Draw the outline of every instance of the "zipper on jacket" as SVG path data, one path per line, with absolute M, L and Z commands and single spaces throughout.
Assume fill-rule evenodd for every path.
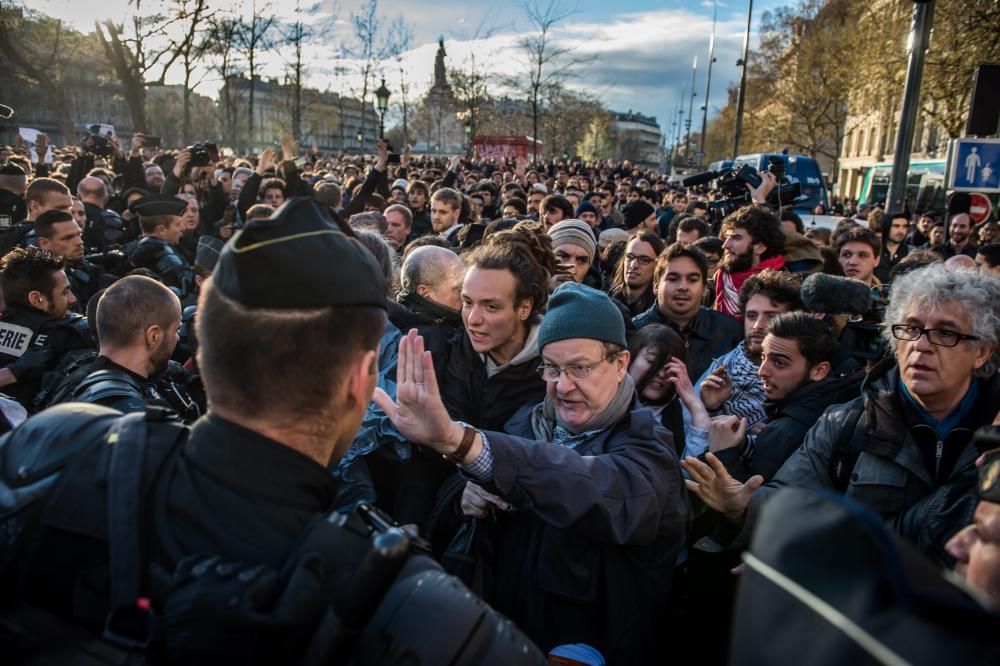
M 936 445 L 935 458 L 935 482 L 937 482 L 939 478 L 939 474 L 940 466 L 941 461 L 943 452 L 943 441 L 938 441 Z

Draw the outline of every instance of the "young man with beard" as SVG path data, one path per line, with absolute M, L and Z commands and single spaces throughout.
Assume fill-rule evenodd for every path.
M 664 243 L 655 232 L 643 231 L 632 236 L 628 242 L 615 274 L 609 295 L 627 307 L 634 317 L 646 311 L 656 301 L 653 289 L 653 278 L 657 258 L 664 250 Z
M 633 322 L 637 329 L 655 323 L 666 324 L 675 329 L 685 340 L 688 350 L 688 373 L 693 381 L 702 375 L 714 359 L 728 351 L 742 340 L 743 334 L 740 323 L 733 318 L 701 306 L 707 280 L 707 261 L 700 251 L 675 243 L 666 248 L 657 260 L 653 278 L 655 301 L 647 311 L 635 317 Z
M 884 284 L 890 283 L 891 269 L 899 263 L 909 252 L 911 248 L 906 241 L 909 230 L 909 215 L 904 211 L 886 213 L 882 222 L 882 249 L 878 265 L 875 270 L 876 277 Z
M 463 195 L 454 189 L 444 187 L 436 191 L 431 198 L 431 222 L 433 231 L 449 242 L 452 247 L 458 247 L 458 232 L 463 225 L 461 219 Z
M 178 298 L 167 288 L 155 280 L 141 276 L 126 276 L 103 292 L 97 308 L 98 356 L 79 376 L 68 378 L 75 386 L 64 384 L 57 388 L 58 402 L 82 402 L 104 405 L 125 413 L 142 411 L 152 402 L 163 402 L 153 379 L 166 368 L 177 343 L 181 319 L 181 310 Z
M 975 247 L 970 241 L 972 230 L 972 224 L 970 216 L 966 213 L 959 213 L 950 219 L 948 241 L 935 246 L 932 249 L 947 259 L 959 253 L 974 258 L 976 251 Z
M 758 370 L 761 362 L 763 342 L 773 319 L 780 314 L 803 309 L 797 280 L 785 272 L 766 270 L 747 279 L 740 291 L 740 311 L 743 316 L 744 340 L 733 349 L 713 362 L 695 385 L 705 406 L 714 416 L 727 415 L 745 419 L 749 439 L 753 439 L 766 418 L 763 404 L 766 397 Z
M 725 416 L 713 420 L 709 436 L 709 447 L 722 462 L 733 477 L 743 482 L 757 474 L 767 480 L 771 479 L 788 457 L 799 448 L 807 432 L 829 406 L 849 401 L 858 396 L 864 373 L 856 373 L 843 378 L 831 376 L 831 368 L 837 357 L 839 346 L 827 323 L 802 312 L 791 312 L 776 315 L 762 344 L 758 372 L 765 400 L 762 406 L 767 416 L 766 423 L 755 440 L 747 437 L 747 418 L 736 415 Z
M 716 293 L 715 310 L 736 318 L 740 318 L 738 296 L 743 283 L 753 275 L 767 269 L 780 270 L 785 265 L 783 256 L 785 236 L 778 218 L 765 206 L 751 205 L 742 208 L 727 216 L 722 224 L 727 227 L 724 245 L 724 254 L 716 280 Z
M 557 270 L 555 256 L 528 230 L 497 232 L 465 257 L 467 267 L 461 291 L 462 318 L 466 333 L 453 340 L 442 386 L 442 400 L 452 418 L 483 428 L 501 429 L 508 419 L 525 403 L 541 398 L 546 385 L 536 372 L 540 362 L 537 340 L 539 322 L 547 304 L 549 279 Z

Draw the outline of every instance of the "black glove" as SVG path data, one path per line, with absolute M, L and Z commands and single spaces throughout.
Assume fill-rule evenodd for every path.
M 47 347 L 42 348 L 33 348 L 24 353 L 21 357 L 6 366 L 12 372 L 18 383 L 30 382 L 40 379 L 54 356 L 54 350 Z

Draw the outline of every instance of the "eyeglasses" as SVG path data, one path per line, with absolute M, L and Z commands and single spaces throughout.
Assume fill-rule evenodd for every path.
M 655 258 L 646 256 L 635 255 L 631 253 L 625 253 L 625 259 L 630 262 L 633 261 L 637 262 L 640 266 L 647 266 L 651 264 L 655 261 Z
M 963 340 L 979 341 L 980 337 L 968 335 L 945 329 L 928 329 L 913 325 L 896 324 L 891 326 L 892 334 L 896 339 L 906 341 L 916 341 L 923 335 L 927 335 L 928 341 L 933 344 L 945 347 L 954 347 Z
M 564 367 L 548 364 L 542 364 L 537 368 L 537 372 L 542 379 L 547 382 L 555 382 L 559 380 L 561 374 L 565 373 L 573 379 L 582 380 L 587 378 L 596 367 L 610 358 L 606 358 L 590 365 L 575 364 Z

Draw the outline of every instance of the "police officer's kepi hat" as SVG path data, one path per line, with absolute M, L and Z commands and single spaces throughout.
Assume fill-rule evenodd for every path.
M 373 255 L 358 241 L 341 230 L 320 203 L 309 197 L 291 198 L 268 218 L 252 220 L 236 233 L 222 251 L 213 274 L 213 285 L 225 295 L 250 308 L 299 309 L 332 306 L 368 306 L 385 308 L 385 278 Z
M 1000 503 L 1000 449 L 995 449 L 984 454 L 984 461 L 979 470 L 979 494 L 981 499 L 993 503 Z
M 224 244 L 223 240 L 209 236 L 200 236 L 196 251 L 195 265 L 200 266 L 208 271 L 212 271 L 216 265 L 220 254 Z
M 187 202 L 174 196 L 159 194 L 150 194 L 132 203 L 132 208 L 140 217 L 159 216 L 165 215 L 176 216 L 181 216 L 184 212 L 187 206 Z

